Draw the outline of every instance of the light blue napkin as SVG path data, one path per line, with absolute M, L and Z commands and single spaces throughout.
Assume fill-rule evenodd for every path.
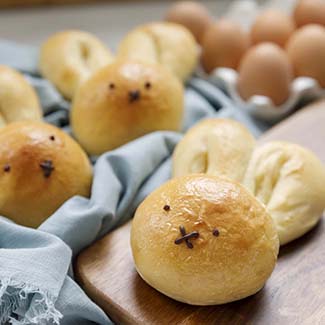
M 138 204 L 154 189 L 170 177 L 171 153 L 182 135 L 174 132 L 155 132 L 99 157 L 94 166 L 94 179 L 90 198 L 74 197 L 66 202 L 47 220 L 36 230 L 17 225 L 0 216 L 0 324 L 8 322 L 14 324 L 109 324 L 110 320 L 99 307 L 92 302 L 73 279 L 71 261 L 81 250 L 111 230 L 131 217 Z M 28 79 L 37 90 L 40 97 L 46 120 L 69 131 L 69 122 L 68 117 L 69 103 L 65 101 L 50 83 L 39 76 L 37 70 L 37 49 L 12 43 L 7 41 L 0 41 L 0 64 L 10 65 L 25 73 Z M 184 122 L 184 130 L 202 118 L 214 116 L 235 118 L 247 125 L 256 136 L 269 126 L 258 123 L 235 108 L 230 101 L 222 92 L 203 80 L 191 79 L 186 92 L 186 110 Z

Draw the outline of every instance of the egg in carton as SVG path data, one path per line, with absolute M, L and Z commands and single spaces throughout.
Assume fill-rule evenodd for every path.
M 282 105 L 275 105 L 270 97 L 259 95 L 253 95 L 248 100 L 244 100 L 239 93 L 237 88 L 238 74 L 236 70 L 229 68 L 217 68 L 210 75 L 206 75 L 201 69 L 200 75 L 205 74 L 205 78 L 209 80 L 221 89 L 225 90 L 237 106 L 238 106 L 251 115 L 265 121 L 276 122 L 287 116 L 294 111 L 301 100 L 312 100 L 318 98 L 325 97 L 325 89 L 322 89 L 315 79 L 307 77 L 298 77 L 294 79 L 290 86 L 290 94 L 287 100 Z
M 325 96 L 325 61 L 325 29 L 319 25 L 309 25 L 295 31 L 295 24 L 293 18 L 284 11 L 269 9 L 257 16 L 257 8 L 254 1 L 244 1 L 232 7 L 226 16 L 228 21 L 226 29 L 224 20 L 216 23 L 210 33 L 210 37 L 205 38 L 208 55 L 203 49 L 201 65 L 197 72 L 199 76 L 209 80 L 221 89 L 225 90 L 234 102 L 246 112 L 264 121 L 275 122 L 290 114 L 302 100 L 310 100 Z M 245 17 L 240 21 L 234 21 L 236 17 Z M 247 45 L 249 37 L 253 44 Z

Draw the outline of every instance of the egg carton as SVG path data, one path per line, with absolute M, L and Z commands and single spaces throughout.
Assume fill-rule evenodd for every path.
M 308 77 L 298 77 L 294 79 L 290 87 L 290 94 L 288 99 L 281 105 L 275 105 L 270 97 L 259 95 L 255 95 L 245 101 L 239 94 L 237 85 L 238 73 L 234 69 L 228 68 L 218 68 L 208 75 L 201 68 L 196 72 L 200 77 L 209 81 L 226 92 L 236 105 L 249 114 L 261 120 L 269 122 L 276 122 L 287 116 L 296 109 L 299 102 L 303 100 L 313 100 L 318 98 L 325 97 L 325 89 L 322 89 L 316 80 Z
M 271 99 L 265 96 L 256 95 L 247 100 L 242 99 L 237 89 L 238 74 L 235 70 L 228 68 L 217 68 L 208 76 L 200 67 L 197 73 L 200 77 L 210 81 L 218 87 L 226 91 L 233 101 L 238 106 L 251 115 L 264 121 L 272 122 L 276 122 L 287 116 L 296 109 L 298 103 L 303 100 L 312 100 L 321 97 L 325 97 L 325 89 L 322 89 L 315 79 L 307 77 L 299 77 L 293 80 L 290 89 L 290 95 L 286 102 L 279 106 L 276 106 Z M 248 30 L 260 11 L 270 7 L 280 9 L 285 12 L 291 12 L 295 2 L 291 0 L 268 0 L 263 7 L 256 0 L 235 0 L 229 9 L 225 16 L 240 23 L 244 28 Z

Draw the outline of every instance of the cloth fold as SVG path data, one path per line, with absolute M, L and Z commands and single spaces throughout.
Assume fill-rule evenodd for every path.
M 4 218 L 0 218 L 0 323 L 25 324 L 111 324 L 108 316 L 96 305 L 92 302 L 73 279 L 71 260 L 83 249 L 105 234 L 131 217 L 138 204 L 153 190 L 170 177 L 172 151 L 182 135 L 174 132 L 154 132 L 110 152 L 101 155 L 98 159 L 94 158 L 94 177 L 90 199 L 75 196 L 66 202 L 36 230 L 17 225 Z M 37 49 L 5 41 L 0 41 L 0 64 L 6 64 L 23 72 L 37 91 L 44 111 L 45 120 L 69 131 L 69 105 L 49 82 L 40 77 L 37 70 Z M 251 118 L 232 106 L 231 101 L 219 90 L 205 81 L 197 79 L 191 79 L 186 90 L 185 105 L 186 106 L 183 131 L 187 130 L 192 125 L 202 118 L 219 116 L 234 118 L 244 123 L 255 135 L 259 135 L 267 126 L 258 124 Z

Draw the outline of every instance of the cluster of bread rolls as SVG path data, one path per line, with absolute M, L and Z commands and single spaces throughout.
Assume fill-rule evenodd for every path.
M 231 120 L 214 118 L 201 121 L 187 132 L 174 151 L 173 158 L 173 176 L 176 177 L 197 172 L 229 178 L 242 183 L 263 203 L 274 220 L 277 227 L 281 244 L 285 244 L 299 237 L 311 229 L 320 219 L 325 208 L 325 189 L 323 185 L 325 181 L 325 167 L 319 159 L 310 151 L 298 145 L 285 142 L 272 142 L 256 146 L 254 139 L 248 130 L 240 124 Z
M 58 129 L 42 122 L 42 111 L 35 91 L 24 77 L 17 72 L 5 66 L 0 66 L 0 127 L 5 126 L 0 131 L 0 160 L 2 164 L 2 175 L 0 185 L 9 189 L 0 196 L 0 213 L 23 225 L 37 227 L 61 205 L 69 198 L 75 195 L 89 196 L 92 177 L 91 165 L 85 151 L 92 155 L 98 155 L 118 147 L 147 133 L 160 130 L 179 131 L 182 124 L 184 105 L 184 92 L 182 82 L 188 78 L 197 64 L 198 50 L 195 40 L 191 33 L 181 25 L 163 22 L 145 25 L 134 29 L 122 40 L 116 58 L 106 45 L 94 35 L 83 31 L 73 30 L 62 31 L 50 36 L 41 46 L 39 58 L 39 69 L 42 76 L 52 82 L 62 96 L 71 101 L 70 119 L 73 135 L 80 144 Z M 12 123 L 20 120 L 20 124 Z
M 183 116 L 184 96 L 182 84 L 192 73 L 197 64 L 198 56 L 198 48 L 194 38 L 188 30 L 179 24 L 163 22 L 156 22 L 135 28 L 121 40 L 117 54 L 115 58 L 104 44 L 94 36 L 84 32 L 74 30 L 56 33 L 43 43 L 41 48 L 39 65 L 42 75 L 51 81 L 64 96 L 72 101 L 72 106 L 70 118 L 72 130 L 77 140 L 89 154 L 98 155 L 122 145 L 149 132 L 161 130 L 179 131 L 181 127 Z
M 222 304 L 249 296 L 261 289 L 275 266 L 279 247 L 301 236 L 314 227 L 321 217 L 325 208 L 325 167 L 311 151 L 295 144 L 284 142 L 271 142 L 256 146 L 254 138 L 244 126 L 232 120 L 215 118 L 203 120 L 189 130 L 175 148 L 173 156 L 173 179 L 163 185 L 148 196 L 137 209 L 132 225 L 131 236 L 131 244 L 134 260 L 139 274 L 144 280 L 159 291 L 177 300 L 196 305 Z
M 311 5 L 302 0 L 296 8 L 294 20 L 280 13 L 268 12 L 258 17 L 249 35 L 236 23 L 224 20 L 214 23 L 206 9 L 197 3 L 189 2 L 177 3 L 167 14 L 167 22 L 157 22 L 140 26 L 129 32 L 121 42 L 116 57 L 101 41 L 91 34 L 74 30 L 57 33 L 44 42 L 40 52 L 39 66 L 41 74 L 52 82 L 66 99 L 71 100 L 71 127 L 76 141 L 58 128 L 42 122 L 41 108 L 35 91 L 19 73 L 7 67 L 0 67 L 0 190 L 0 214 L 26 226 L 37 227 L 67 200 L 75 195 L 89 196 L 92 182 L 92 168 L 86 153 L 97 156 L 150 132 L 161 130 L 181 130 L 184 109 L 184 92 L 182 83 L 187 80 L 197 65 L 200 44 L 202 48 L 201 63 L 208 73 L 221 65 L 239 70 L 238 90 L 245 99 L 254 94 L 268 95 L 278 105 L 287 99 L 293 68 L 296 75 L 312 76 L 324 87 L 324 26 L 322 3 L 319 12 Z M 197 305 L 221 304 L 244 298 L 260 290 L 274 269 L 280 245 L 286 244 L 307 232 L 318 222 L 325 208 L 325 167 L 312 152 L 297 145 L 283 142 L 273 142 L 258 146 L 249 131 L 237 122 L 224 119 L 209 119 L 201 122 L 188 131 L 174 151 L 172 171 L 174 178 L 150 194 L 137 209 L 132 225 L 131 244 L 136 267 L 141 277 L 153 287 L 176 300 Z M 308 52 L 299 51 L 307 45 L 303 39 L 308 39 Z M 296 31 L 295 22 L 299 26 L 315 22 Z M 249 66 L 259 67 L 254 72 Z M 250 49 L 252 43 L 257 45 Z
M 0 185 L 7 189 L 0 197 L 0 214 L 26 226 L 37 227 L 69 198 L 75 195 L 89 196 L 92 178 L 92 167 L 86 154 L 99 155 L 122 145 L 147 133 L 160 130 L 179 131 L 182 124 L 184 105 L 184 92 L 182 82 L 188 78 L 197 64 L 198 50 L 195 40 L 191 33 L 181 25 L 161 22 L 141 26 L 130 32 L 121 42 L 116 58 L 106 45 L 95 36 L 86 32 L 75 30 L 62 31 L 50 36 L 41 46 L 39 58 L 39 69 L 42 76 L 50 81 L 64 97 L 72 102 L 70 118 L 73 135 L 79 143 L 55 127 L 42 122 L 42 111 L 36 92 L 21 74 L 8 67 L 0 66 L 0 127 L 4 126 L 0 131 L 0 167 L 1 172 Z

